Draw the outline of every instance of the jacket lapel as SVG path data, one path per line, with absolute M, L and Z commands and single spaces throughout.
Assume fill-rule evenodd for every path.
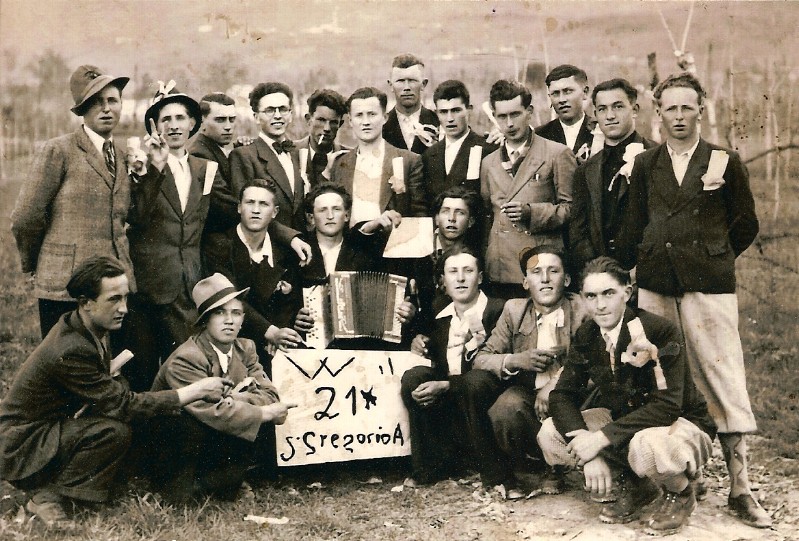
M 604 184 L 602 176 L 602 169 L 604 161 L 604 151 L 600 151 L 595 159 L 588 161 L 585 165 L 585 176 L 590 197 L 591 208 L 590 217 L 593 230 L 598 232 L 601 239 L 602 235 L 602 210 L 601 208 L 603 196 Z M 626 182 L 621 183 L 626 185 Z
M 589 120 L 587 115 L 585 115 L 576 139 L 574 148 L 572 150 L 575 154 L 585 144 L 590 148 L 593 137 L 588 125 Z M 564 138 L 565 140 L 565 133 Z
M 105 161 L 91 141 L 82 126 L 78 128 L 77 139 L 78 146 L 86 153 L 86 158 L 88 162 L 97 172 L 109 188 L 113 190 L 114 186 L 114 179 L 111 178 L 111 175 L 106 166 Z M 121 163 L 125 160 L 118 159 L 125 154 L 117 153 L 116 166 L 118 176 Z
M 275 153 L 263 139 L 259 136 L 255 142 L 257 152 L 259 160 L 266 164 L 266 172 L 270 175 L 277 185 L 285 194 L 289 201 L 294 201 L 294 194 L 285 171 L 279 161 Z
M 689 162 L 683 181 L 681 188 L 684 197 L 689 200 L 702 193 L 704 187 L 701 178 L 707 170 L 709 164 L 710 154 L 710 147 L 701 137 L 696 149 Z
M 161 191 L 167 201 L 179 217 L 183 216 L 180 200 L 171 167 L 167 164 L 164 168 L 163 173 L 166 177 L 161 185 Z
M 348 192 L 352 195 L 353 191 L 354 171 L 357 158 L 357 149 L 353 149 L 338 159 L 336 163 L 337 172 L 334 176 L 334 179 L 341 183 Z
M 393 169 L 392 162 L 393 158 L 398 157 L 399 153 L 390 144 L 386 143 L 385 148 L 381 179 L 379 203 L 381 212 L 386 210 L 394 191 L 390 188 L 389 180 L 393 173 Z M 403 176 L 406 177 L 407 165 L 407 160 L 403 159 Z M 405 180 L 407 184 L 407 177 Z
M 532 179 L 544 162 L 545 145 L 541 137 L 533 134 L 531 144 L 515 176 L 506 195 L 509 199 L 520 190 L 522 186 Z
M 474 133 L 470 131 L 458 151 L 449 173 L 446 175 L 447 180 L 458 179 L 466 179 L 469 157 L 472 148 L 475 144 L 474 139 Z M 441 161 L 445 172 L 444 153 L 442 148 L 442 153 Z
M 203 196 L 202 194 L 204 186 L 206 164 L 200 159 L 190 155 L 188 159 L 191 181 L 188 199 L 187 201 L 185 214 L 194 211 L 199 205 Z
M 384 126 L 384 139 L 390 139 L 394 140 L 402 145 L 400 148 L 407 150 L 403 135 L 400 126 L 396 110 L 392 109 L 388 114 L 386 123 Z

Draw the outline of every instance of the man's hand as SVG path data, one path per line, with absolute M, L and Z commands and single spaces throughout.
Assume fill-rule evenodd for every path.
M 426 357 L 428 353 L 427 343 L 429 342 L 430 338 L 427 336 L 421 334 L 417 334 L 414 338 L 411 345 L 411 352 L 422 357 Z
M 382 229 L 389 232 L 400 224 L 402 220 L 402 215 L 398 212 L 394 210 L 387 210 L 382 213 L 380 217 L 365 223 L 361 228 L 361 232 L 365 234 L 372 234 Z
M 583 466 L 596 457 L 601 450 L 610 445 L 610 442 L 602 431 L 590 432 L 584 429 L 580 429 L 568 432 L 565 436 L 574 438 L 567 444 L 567 451 L 576 461 L 578 466 Z
M 486 136 L 486 143 L 491 144 L 502 145 L 505 141 L 505 137 L 501 130 L 498 127 L 494 126 Z
M 132 148 L 128 148 L 126 153 L 125 160 L 128 171 L 133 173 L 138 176 L 142 176 L 146 174 L 147 169 L 148 159 L 146 152 L 140 148 L 136 149 Z
M 261 418 L 262 422 L 271 422 L 276 425 L 280 425 L 284 423 L 287 417 L 288 411 L 289 409 L 297 407 L 297 404 L 291 403 L 276 402 L 271 404 L 265 405 L 260 407 L 261 411 Z
M 549 416 L 548 410 L 549 402 L 549 395 L 554 388 L 558 379 L 552 378 L 546 385 L 537 391 L 534 407 L 539 420 L 543 421 L 545 419 Z
M 612 488 L 612 472 L 605 460 L 601 457 L 597 457 L 586 463 L 584 467 L 585 485 L 585 489 L 591 492 L 596 496 L 605 496 L 609 494 Z
M 420 384 L 411 394 L 413 399 L 422 407 L 426 407 L 434 404 L 439 397 L 447 391 L 450 387 L 449 381 L 444 380 L 440 381 L 430 381 Z
M 290 242 L 290 246 L 294 251 L 297 255 L 300 261 L 300 266 L 303 267 L 307 265 L 311 262 L 312 257 L 312 253 L 311 246 L 300 238 L 295 236 Z
M 531 209 L 530 204 L 517 201 L 510 201 L 502 205 L 501 212 L 505 214 L 512 223 L 517 224 L 529 224 L 531 215 Z
M 271 325 L 266 332 L 265 337 L 268 343 L 275 348 L 278 348 L 283 351 L 287 351 L 288 348 L 295 347 L 303 342 L 299 334 L 293 328 L 278 328 L 274 325 Z M 274 353 L 273 349 L 270 353 Z
M 510 372 L 514 372 L 519 370 L 526 371 L 541 372 L 545 371 L 551 366 L 554 361 L 555 357 L 553 353 L 547 350 L 532 349 L 510 355 L 506 361 L 504 368 Z
M 397 307 L 396 311 L 396 315 L 398 319 L 401 324 L 405 324 L 412 320 L 416 313 L 416 306 L 410 302 L 410 297 L 406 296 L 402 303 Z
M 339 150 L 339 151 L 328 153 L 328 162 L 322 174 L 327 180 L 332 180 L 332 168 L 335 161 L 337 157 L 343 154 L 346 154 L 350 150 Z
M 247 146 L 251 144 L 255 141 L 255 138 L 246 135 L 242 135 L 237 138 L 234 146 L 238 147 L 239 146 Z
M 310 314 L 309 308 L 304 307 L 299 310 L 297 315 L 295 319 L 294 330 L 300 333 L 305 333 L 310 332 L 313 328 L 315 322 L 314 318 Z
M 180 405 L 184 406 L 193 402 L 200 400 L 213 403 L 222 400 L 225 389 L 234 386 L 233 382 L 229 378 L 213 377 L 206 377 L 190 384 L 177 390 Z
M 159 133 L 155 122 L 151 117 L 150 122 L 150 134 L 143 139 L 143 143 L 148 149 L 148 158 L 151 164 L 161 173 L 166 165 L 169 154 L 169 148 L 163 134 Z

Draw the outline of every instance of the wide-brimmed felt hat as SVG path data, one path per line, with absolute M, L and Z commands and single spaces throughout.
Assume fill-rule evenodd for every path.
M 157 123 L 159 111 L 166 105 L 170 103 L 181 103 L 185 105 L 189 114 L 195 121 L 195 125 L 191 130 L 189 136 L 193 136 L 200 128 L 202 121 L 202 116 L 199 104 L 189 96 L 178 91 L 175 87 L 175 81 L 170 81 L 166 85 L 162 81 L 158 81 L 159 89 L 151 101 L 151 105 L 146 111 L 144 120 L 146 131 L 151 134 L 150 118 Z
M 115 85 L 121 92 L 129 81 L 129 77 L 117 77 L 103 73 L 98 67 L 90 65 L 82 65 L 75 70 L 70 78 L 70 89 L 75 105 L 70 109 L 74 114 L 81 116 L 85 113 L 84 109 L 88 101 L 96 94 L 109 85 Z
M 242 290 L 237 290 L 227 277 L 219 273 L 216 273 L 211 276 L 199 281 L 194 287 L 192 291 L 192 297 L 198 310 L 199 316 L 197 322 L 201 320 L 205 314 L 235 298 L 247 294 L 250 288 L 248 287 Z

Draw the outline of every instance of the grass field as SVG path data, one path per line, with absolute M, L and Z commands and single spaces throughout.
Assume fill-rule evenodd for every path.
M 427 489 L 392 492 L 388 488 L 402 484 L 404 466 L 395 462 L 304 470 L 284 476 L 278 484 L 257 489 L 252 497 L 233 503 L 213 502 L 177 509 L 164 504 L 141 483 L 133 483 L 126 494 L 114 504 L 98 511 L 77 511 L 78 531 L 52 532 L 18 514 L 24 495 L 0 488 L 0 539 L 101 539 L 127 541 L 137 539 L 271 539 L 442 539 L 451 540 L 516 538 L 518 525 L 533 509 L 522 503 L 514 515 L 471 484 L 452 482 Z M 762 223 L 759 245 L 749 249 L 738 261 L 741 328 L 746 358 L 750 393 L 760 428 L 759 436 L 751 439 L 752 476 L 765 503 L 787 528 L 798 527 L 795 508 L 799 476 L 799 373 L 796 369 L 799 314 L 799 254 L 797 240 L 799 229 L 799 194 L 795 186 L 784 189 L 780 218 L 773 222 L 770 215 L 773 204 L 755 166 L 752 182 Z M 31 286 L 21 274 L 8 219 L 27 166 L 19 162 L 6 169 L 9 178 L 0 182 L 0 396 L 5 393 L 17 368 L 39 341 L 37 314 Z M 726 497 L 726 473 L 718 455 L 708 471 L 719 487 L 718 492 Z M 250 514 L 275 518 L 288 517 L 286 525 L 259 526 L 242 518 Z M 322 487 L 309 486 L 318 481 Z

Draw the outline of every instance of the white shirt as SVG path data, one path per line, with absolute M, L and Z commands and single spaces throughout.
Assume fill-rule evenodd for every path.
M 243 232 L 241 224 L 238 224 L 236 228 L 237 235 L 247 249 L 251 260 L 256 263 L 261 263 L 265 257 L 267 258 L 267 262 L 270 266 L 274 266 L 274 260 L 270 236 L 268 232 L 265 232 L 265 236 L 262 246 L 253 248 L 249 245 Z
M 168 154 L 167 163 L 170 168 L 174 179 L 181 205 L 181 211 L 185 212 L 191 186 L 191 173 L 188 162 L 188 153 L 184 151 L 184 155 L 180 158 L 175 157 L 171 152 Z
M 622 327 L 623 321 L 623 316 L 613 329 L 609 330 L 600 329 L 604 340 L 606 341 L 606 349 L 609 351 L 611 368 L 615 373 L 615 354 L 616 348 Z M 609 338 L 609 345 L 608 341 Z
M 400 127 L 408 150 L 412 148 L 416 134 L 416 127 L 420 122 L 421 107 L 416 111 L 408 116 L 395 108 Z
M 103 137 L 92 130 L 84 124 L 83 127 L 85 132 L 89 138 L 92 143 L 98 151 L 99 155 L 104 157 L 103 146 L 106 140 Z M 113 137 L 107 139 L 113 143 Z
M 264 132 L 260 132 L 259 136 L 275 153 L 279 161 L 287 176 L 292 193 L 294 193 L 295 189 L 294 167 L 291 155 L 289 152 L 277 152 L 274 148 L 274 144 L 278 142 L 278 141 L 267 136 Z
M 563 327 L 565 323 L 565 315 L 562 306 L 547 314 L 542 314 L 536 311 L 536 320 L 538 332 L 536 348 L 542 350 L 550 350 L 558 346 L 558 333 L 557 329 Z M 535 385 L 536 389 L 540 389 L 552 379 L 559 369 L 559 366 L 554 363 L 546 371 L 537 373 Z
M 559 121 L 563 129 L 566 141 L 566 145 L 571 149 L 575 149 L 574 148 L 585 117 L 584 113 L 578 122 L 576 122 L 570 126 L 563 123 L 564 122 Z
M 698 145 L 699 140 L 697 137 L 697 140 L 691 148 L 683 152 L 679 153 L 672 149 L 668 142 L 666 144 L 667 150 L 670 156 L 674 173 L 679 185 L 681 186 L 683 180 L 688 167 L 688 165 Z
M 379 205 L 385 152 L 385 142 L 381 139 L 376 147 L 369 152 L 361 152 L 360 147 L 356 151 L 356 160 L 353 181 L 353 202 L 350 220 L 350 226 L 363 221 L 369 221 L 379 217 L 382 213 Z
M 343 242 L 343 240 L 332 247 L 325 247 L 320 244 L 319 246 L 323 259 L 325 273 L 328 275 L 335 271 L 336 264 L 340 253 Z
M 216 347 L 213 343 L 209 341 L 212 348 L 215 352 L 217 356 L 221 366 L 223 374 L 227 374 L 229 366 L 230 354 L 232 352 L 225 353 Z
M 448 175 L 457 156 L 457 155 L 470 131 L 467 129 L 466 133 L 460 138 L 452 142 L 448 139 L 445 140 L 445 171 Z
M 461 361 L 464 353 L 464 349 L 470 349 L 466 339 L 469 335 L 470 327 L 471 322 L 479 323 L 482 328 L 482 319 L 488 300 L 487 296 L 480 290 L 476 303 L 470 308 L 464 311 L 462 318 L 458 316 L 455 308 L 455 304 L 451 303 L 436 316 L 436 319 L 451 316 L 451 320 L 448 334 L 447 353 L 448 375 L 457 375 L 461 374 Z

